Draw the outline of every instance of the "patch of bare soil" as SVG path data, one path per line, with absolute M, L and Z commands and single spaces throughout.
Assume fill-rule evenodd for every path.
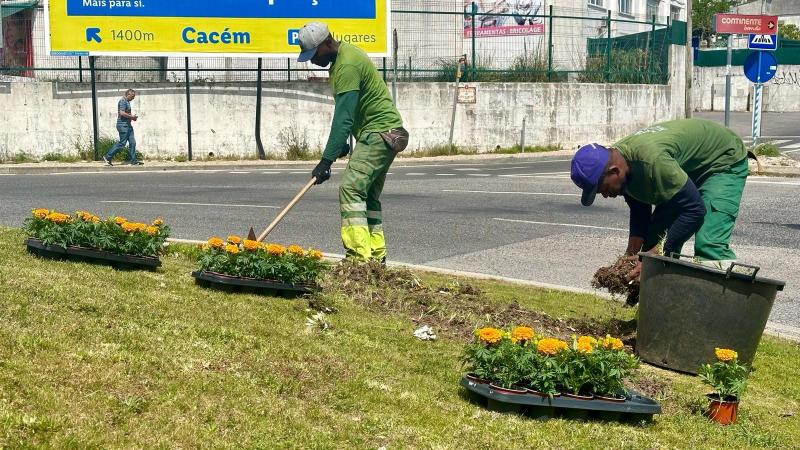
M 639 300 L 639 281 L 629 282 L 626 277 L 636 266 L 636 261 L 626 256 L 621 256 L 613 265 L 601 268 L 596 271 L 591 282 L 592 287 L 599 289 L 604 289 L 613 295 L 626 296 L 626 304 L 630 306 L 636 305 Z

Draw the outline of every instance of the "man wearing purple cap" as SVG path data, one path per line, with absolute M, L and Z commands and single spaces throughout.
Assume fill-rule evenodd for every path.
M 330 83 L 334 95 L 335 107 L 330 133 L 321 160 L 311 173 L 318 185 L 330 178 L 332 162 L 348 153 L 347 140 L 351 134 L 358 140 L 342 177 L 339 196 L 341 218 L 341 237 L 348 258 L 363 260 L 374 259 L 385 263 L 387 253 L 382 220 L 382 207 L 380 199 L 387 173 L 397 153 L 405 149 L 408 143 L 408 133 L 403 127 L 402 119 L 393 102 L 386 85 L 366 53 L 351 44 L 335 40 L 324 23 L 308 23 L 299 31 L 298 38 L 301 50 L 298 62 L 310 61 L 321 68 L 330 65 Z
M 714 122 L 700 119 L 681 119 L 653 125 L 624 138 L 609 148 L 596 144 L 582 146 L 572 160 L 571 179 L 583 192 L 581 201 L 584 206 L 590 206 L 599 192 L 604 198 L 623 195 L 630 210 L 630 233 L 626 254 L 633 255 L 641 251 L 655 252 L 657 244 L 665 235 L 664 254 L 680 253 L 683 244 L 695 234 L 695 256 L 702 261 L 721 267 L 724 262 L 735 260 L 736 256 L 729 244 L 748 172 L 747 151 L 741 139 L 729 129 Z M 629 274 L 629 279 L 638 278 L 641 265 Z

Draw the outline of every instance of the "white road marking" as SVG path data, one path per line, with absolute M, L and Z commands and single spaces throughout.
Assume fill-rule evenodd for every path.
M 437 173 L 436 176 L 454 176 L 457 174 L 449 173 Z
M 246 171 L 230 171 L 229 174 L 249 174 L 252 172 Z
M 748 179 L 747 182 L 749 184 L 760 184 L 779 185 L 800 186 L 800 182 L 786 182 L 772 181 L 768 181 L 752 180 Z
M 482 162 L 480 163 L 460 163 L 438 164 L 412 164 L 397 166 L 392 166 L 396 168 L 409 168 L 432 167 L 455 167 L 478 166 L 482 166 L 482 167 L 494 165 L 486 162 Z M 558 160 L 534 161 L 522 162 L 517 160 L 512 164 L 521 165 L 541 164 L 561 162 L 570 162 L 572 159 L 560 159 Z
M 790 140 L 784 139 L 780 140 L 775 140 L 771 142 L 773 145 L 778 146 L 787 142 L 790 142 Z
M 488 174 L 477 174 L 469 173 L 471 174 L 466 174 L 467 176 L 480 177 L 488 177 L 492 175 Z
M 481 169 L 473 168 L 456 168 L 455 171 L 478 171 Z
M 511 219 L 497 218 L 493 218 L 493 220 L 499 221 L 532 224 L 540 225 L 559 226 L 579 228 L 595 229 L 617 231 L 629 231 L 628 229 L 609 227 L 605 227 L 585 225 L 575 224 L 542 222 Z
M 791 149 L 800 148 L 800 142 L 789 145 L 781 147 L 784 148 L 789 148 Z
M 787 150 L 781 150 L 781 153 L 785 153 L 783 154 L 790 153 L 794 153 L 800 151 L 800 147 L 799 149 L 790 150 L 786 151 Z
M 258 205 L 236 204 L 203 203 L 177 202 L 142 201 L 100 201 L 100 203 L 129 204 L 141 204 L 164 205 L 189 206 L 210 206 L 233 207 L 257 208 L 278 209 L 282 208 L 278 206 Z
M 288 173 L 292 174 L 306 174 L 309 172 L 305 171 L 293 171 Z
M 494 194 L 505 194 L 528 195 L 560 196 L 580 197 L 581 194 L 562 193 L 540 192 L 530 192 L 508 191 L 497 191 L 475 190 L 442 190 L 442 192 L 459 193 L 471 193 Z
M 530 178 L 551 179 L 564 179 L 568 180 L 570 176 L 564 175 L 499 175 L 499 177 L 522 178 Z
M 423 173 L 422 173 L 413 172 L 405 174 L 408 176 L 422 176 L 427 174 Z
M 220 170 L 195 170 L 192 172 L 200 174 L 207 173 L 216 173 L 222 171 Z

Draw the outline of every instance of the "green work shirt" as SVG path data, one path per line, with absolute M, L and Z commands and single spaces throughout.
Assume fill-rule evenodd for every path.
M 365 52 L 355 46 L 341 41 L 336 59 L 330 70 L 330 81 L 334 96 L 351 91 L 359 90 L 359 99 L 352 131 L 353 136 L 360 140 L 362 134 L 366 132 L 382 132 L 402 126 L 402 119 L 393 102 L 387 87 L 374 65 Z
M 630 172 L 625 189 L 626 194 L 641 202 L 656 205 L 669 201 L 684 185 L 689 177 L 698 187 L 711 175 L 725 170 L 746 158 L 747 151 L 741 139 L 732 131 L 718 123 L 702 119 L 680 119 L 650 126 L 622 139 L 613 145 L 622 155 L 628 163 Z

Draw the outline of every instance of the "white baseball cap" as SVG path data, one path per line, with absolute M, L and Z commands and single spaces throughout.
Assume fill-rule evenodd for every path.
M 306 62 L 310 60 L 315 56 L 317 49 L 330 35 L 328 27 L 326 24 L 318 22 L 312 22 L 303 26 L 303 27 L 298 34 L 298 41 L 301 48 L 301 52 L 298 58 L 297 62 Z

